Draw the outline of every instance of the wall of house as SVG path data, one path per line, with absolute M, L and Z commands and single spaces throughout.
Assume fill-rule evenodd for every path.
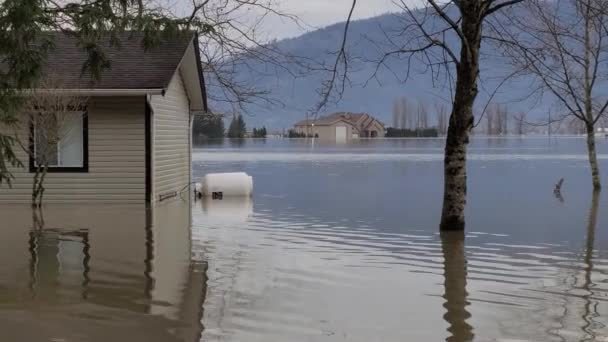
M 384 137 L 385 135 L 385 129 L 376 119 L 370 128 L 370 130 L 376 130 L 378 133 L 378 137 Z
M 46 175 L 45 185 L 44 202 L 80 202 L 145 203 L 145 165 L 144 96 L 140 97 L 105 97 L 91 98 L 88 104 L 89 168 L 88 173 L 50 173 Z M 11 189 L 5 184 L 0 185 L 0 203 L 18 203 L 31 201 L 32 182 L 33 174 L 29 173 L 28 154 L 17 147 L 18 156 L 26 168 L 12 168 L 15 178 Z M 29 122 L 25 119 L 18 133 L 22 140 L 26 142 L 29 140 Z
M 311 127 L 299 126 L 295 126 L 294 130 L 299 133 L 310 133 L 313 135 L 318 134 L 319 139 L 323 140 L 332 141 L 336 141 L 336 127 L 341 126 L 345 126 L 347 129 L 347 139 L 351 138 L 354 131 L 353 126 L 342 121 L 338 122 L 327 126 L 317 126 Z
M 374 119 L 373 122 L 369 123 L 364 126 L 365 127 L 364 131 L 368 131 L 369 136 L 366 137 L 371 137 L 371 132 L 376 131 L 374 132 L 378 132 L 376 137 L 384 137 L 385 135 L 384 128 L 379 121 Z
M 150 102 L 152 109 L 152 123 L 153 131 L 152 136 L 153 146 L 152 169 L 153 202 L 159 202 L 160 198 L 178 192 L 190 183 L 191 164 L 190 159 L 190 113 L 188 96 L 182 78 L 177 72 L 172 79 L 164 96 L 160 95 L 152 96 Z

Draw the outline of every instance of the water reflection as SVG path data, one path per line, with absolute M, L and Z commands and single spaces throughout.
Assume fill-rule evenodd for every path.
M 4 242 L 0 254 L 0 326 L 5 340 L 70 340 L 105 341 L 113 339 L 135 341 L 200 341 L 202 331 L 203 303 L 205 299 L 207 264 L 201 261 L 191 261 L 190 216 L 190 203 L 178 200 L 148 211 L 143 206 L 81 205 L 52 205 L 34 213 L 28 206 L 6 205 L 0 206 L 0 240 Z
M 30 265 L 30 288 L 33 296 L 46 301 L 56 300 L 62 295 L 69 295 L 74 294 L 86 299 L 89 281 L 89 262 L 90 258 L 89 251 L 90 247 L 88 235 L 88 231 L 84 230 L 70 231 L 63 231 L 52 229 L 45 230 L 37 229 L 30 232 L 29 245 L 29 250 L 31 254 Z
M 595 296 L 594 289 L 595 286 L 592 279 L 592 274 L 594 270 L 593 257 L 595 246 L 595 240 L 600 191 L 595 191 L 592 196 L 591 207 L 589 213 L 585 248 L 584 259 L 584 278 L 582 288 L 585 292 L 582 296 L 584 302 L 584 308 L 582 318 L 585 323 L 582 328 L 584 336 L 580 341 L 594 341 L 596 337 L 594 330 L 598 326 L 602 327 L 604 326 L 594 321 L 599 316 L 598 309 L 599 302 L 593 298 Z
M 253 214 L 253 200 L 249 197 L 227 197 L 221 200 L 215 200 L 208 197 L 204 197 L 199 201 L 205 216 L 205 224 L 219 226 L 225 225 L 242 224 L 246 222 Z
M 470 303 L 467 299 L 468 295 L 467 290 L 467 263 L 465 253 L 465 237 L 464 232 L 442 232 L 440 236 L 441 240 L 441 246 L 443 257 L 444 293 L 443 298 L 445 299 L 444 306 L 446 312 L 443 317 L 449 325 L 448 330 L 451 334 L 446 340 L 452 342 L 460 342 L 471 341 L 474 336 L 472 327 L 467 321 L 472 315 L 466 310 Z

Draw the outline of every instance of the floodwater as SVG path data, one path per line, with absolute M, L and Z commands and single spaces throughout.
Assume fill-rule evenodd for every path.
M 17 205 L 0 207 L 0 329 L 3 341 L 39 340 L 61 341 L 445 341 L 608 341 L 608 193 L 592 195 L 584 138 L 487 138 L 475 137 L 469 149 L 469 197 L 466 234 L 438 234 L 442 184 L 442 141 L 438 139 L 363 140 L 345 145 L 324 144 L 317 141 L 268 139 L 197 146 L 192 159 L 195 177 L 211 172 L 245 171 L 254 177 L 255 192 L 253 198 L 193 201 L 177 199 L 150 212 L 138 206 L 50 206 L 34 217 L 29 209 Z M 608 141 L 600 139 L 598 145 L 603 178 L 608 183 Z M 553 186 L 561 178 L 565 178 L 561 198 L 553 195 Z

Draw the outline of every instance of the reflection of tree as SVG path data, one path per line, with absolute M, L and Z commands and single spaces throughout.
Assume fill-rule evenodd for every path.
M 593 195 L 589 212 L 585 245 L 582 257 L 584 263 L 582 281 L 578 274 L 578 268 L 574 268 L 571 274 L 567 275 L 563 283 L 565 287 L 564 291 L 558 293 L 563 295 L 562 314 L 556 320 L 557 325 L 547 330 L 548 334 L 562 341 L 566 341 L 570 336 L 563 334 L 562 330 L 569 331 L 569 324 L 576 324 L 581 323 L 581 336 L 577 338 L 580 341 L 595 341 L 596 334 L 594 331 L 599 325 L 594 319 L 599 316 L 598 311 L 598 301 L 593 299 L 595 294 L 593 290 L 594 286 L 592 279 L 593 267 L 593 256 L 595 241 L 595 233 L 599 204 L 599 192 L 595 191 Z M 578 304 L 581 299 L 583 303 L 583 309 Z M 585 292 L 582 295 L 578 293 L 579 289 Z
M 32 219 L 33 223 L 32 229 L 35 230 L 40 230 L 44 229 L 45 224 L 43 212 L 43 208 L 41 207 L 33 207 L 32 210 Z
M 472 316 L 466 309 L 470 304 L 467 300 L 466 280 L 467 272 L 465 250 L 465 243 L 464 232 L 460 231 L 441 232 L 442 251 L 444 259 L 444 306 L 446 310 L 444 318 L 449 325 L 450 336 L 445 340 L 453 342 L 471 341 L 474 336 L 472 326 L 465 321 Z
M 82 298 L 86 298 L 90 279 L 89 276 L 90 246 L 88 232 L 85 230 L 63 231 L 52 229 L 36 229 L 29 232 L 28 248 L 30 253 L 30 278 L 29 287 L 31 292 L 37 296 L 42 296 L 49 299 L 59 299 L 58 292 L 66 293 L 68 288 L 75 293 L 79 293 Z
M 593 263 L 593 256 L 595 240 L 595 232 L 597 221 L 597 217 L 599 205 L 599 191 L 594 191 L 592 199 L 591 208 L 589 214 L 584 260 L 584 279 L 582 287 L 586 292 L 582 297 L 585 303 L 582 318 L 585 323 L 582 329 L 585 336 L 582 341 L 595 341 L 595 336 L 593 329 L 595 325 L 594 319 L 599 316 L 597 309 L 598 301 L 592 299 L 594 294 L 593 289 L 594 285 L 592 281 Z

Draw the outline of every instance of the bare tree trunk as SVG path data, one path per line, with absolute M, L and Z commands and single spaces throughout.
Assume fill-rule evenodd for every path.
M 478 92 L 477 83 L 479 72 L 479 51 L 481 39 L 481 33 L 482 1 L 462 1 L 460 5 L 462 16 L 462 31 L 466 45 L 461 48 L 461 55 L 460 62 L 457 66 L 456 90 L 454 100 L 453 108 L 450 118 L 445 148 L 444 169 L 444 192 L 442 214 L 440 226 L 440 230 L 465 230 L 465 212 L 467 188 L 466 165 L 467 146 L 469 142 L 470 131 L 473 126 L 473 105 Z
M 591 44 L 592 18 L 591 9 L 592 5 L 589 1 L 585 3 L 585 21 L 584 44 L 584 60 L 585 74 L 584 83 L 585 89 L 584 100 L 587 136 L 587 143 L 589 159 L 591 169 L 593 189 L 597 191 L 601 189 L 601 184 L 599 174 L 599 169 L 597 159 L 595 143 L 595 129 L 593 113 L 592 96 L 593 87 L 591 61 L 591 52 L 592 48 Z
M 31 206 L 34 208 L 41 208 L 42 206 L 43 197 L 45 190 L 44 185 L 44 181 L 47 174 L 48 166 L 38 166 L 36 169 L 33 180 L 32 189 L 32 201 Z
M 587 144 L 588 152 L 590 167 L 591 167 L 592 181 L 594 191 L 601 190 L 601 183 L 599 173 L 599 168 L 597 158 L 595 140 L 595 134 L 594 125 L 587 123 L 586 127 L 587 133 Z
M 32 208 L 34 208 L 36 207 L 37 199 L 37 191 L 39 175 L 39 171 L 38 173 L 39 168 L 37 168 L 35 173 L 34 174 L 32 184 L 31 204 Z
M 42 207 L 43 198 L 45 190 L 44 183 L 48 170 L 48 166 L 44 165 L 42 170 L 42 174 L 39 181 L 38 194 L 38 208 Z

